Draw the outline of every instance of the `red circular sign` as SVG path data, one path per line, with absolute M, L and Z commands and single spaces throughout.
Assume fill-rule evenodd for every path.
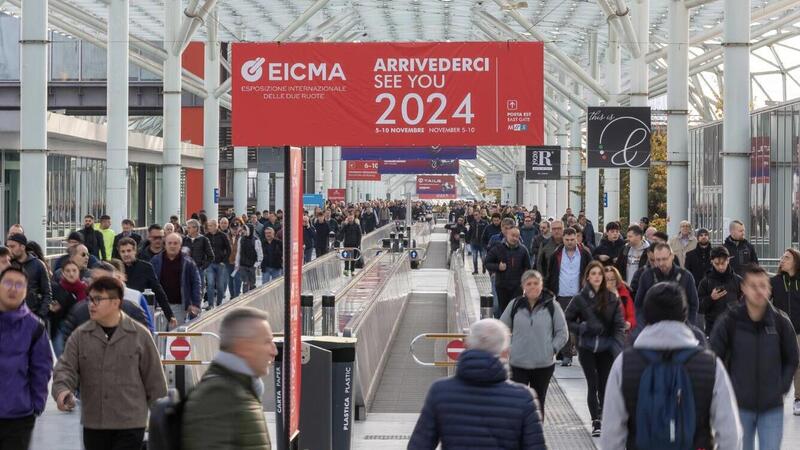
M 461 354 L 465 349 L 464 341 L 458 339 L 449 342 L 446 347 L 446 352 L 448 356 L 451 360 L 457 360 Z
M 185 360 L 191 351 L 191 347 L 189 342 L 186 338 L 178 337 L 170 343 L 170 352 L 175 360 Z

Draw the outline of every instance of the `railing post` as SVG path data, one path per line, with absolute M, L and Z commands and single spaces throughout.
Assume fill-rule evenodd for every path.
M 313 295 L 307 294 L 303 294 L 301 297 L 302 330 L 302 336 L 314 336 L 314 325 L 313 302 L 314 298 Z
M 338 334 L 336 330 L 336 315 L 335 296 L 331 294 L 322 295 L 322 336 L 337 336 Z
M 480 297 L 480 315 L 481 319 L 492 318 L 494 317 L 493 310 L 493 297 L 490 295 L 484 295 Z

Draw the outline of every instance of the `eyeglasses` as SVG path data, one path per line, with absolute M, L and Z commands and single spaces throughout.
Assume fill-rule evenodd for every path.
M 94 296 L 90 296 L 88 297 L 92 304 L 97 305 L 102 301 L 105 300 L 112 300 L 115 298 L 107 297 Z
M 14 282 L 10 280 L 3 280 L 2 282 L 3 286 L 9 289 L 21 290 L 27 287 L 26 283 L 22 282 Z
M 150 236 L 150 239 L 157 240 L 159 240 L 163 239 L 163 236 Z

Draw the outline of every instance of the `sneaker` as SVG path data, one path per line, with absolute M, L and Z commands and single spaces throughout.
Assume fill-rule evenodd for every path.
M 477 275 L 478 273 L 477 269 L 476 271 L 473 271 L 472 273 L 473 275 Z
M 564 367 L 568 367 L 572 365 L 572 357 L 570 356 L 564 356 L 561 362 L 561 366 Z
M 350 271 L 345 270 L 343 273 L 343 276 L 347 277 L 350 276 Z
M 599 420 L 594 420 L 592 423 L 592 429 L 591 436 L 594 437 L 600 437 L 601 433 L 601 421 Z
M 800 399 L 796 399 L 794 400 L 793 409 L 793 414 L 796 416 L 800 416 Z

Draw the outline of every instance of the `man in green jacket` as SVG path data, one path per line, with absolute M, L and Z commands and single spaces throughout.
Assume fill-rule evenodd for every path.
M 267 315 L 262 311 L 247 307 L 242 307 L 229 312 L 223 320 L 220 329 L 220 350 L 198 385 L 190 394 L 185 405 L 182 428 L 183 450 L 269 450 L 271 446 L 261 402 L 264 388 L 261 378 L 267 375 L 277 353 Z

